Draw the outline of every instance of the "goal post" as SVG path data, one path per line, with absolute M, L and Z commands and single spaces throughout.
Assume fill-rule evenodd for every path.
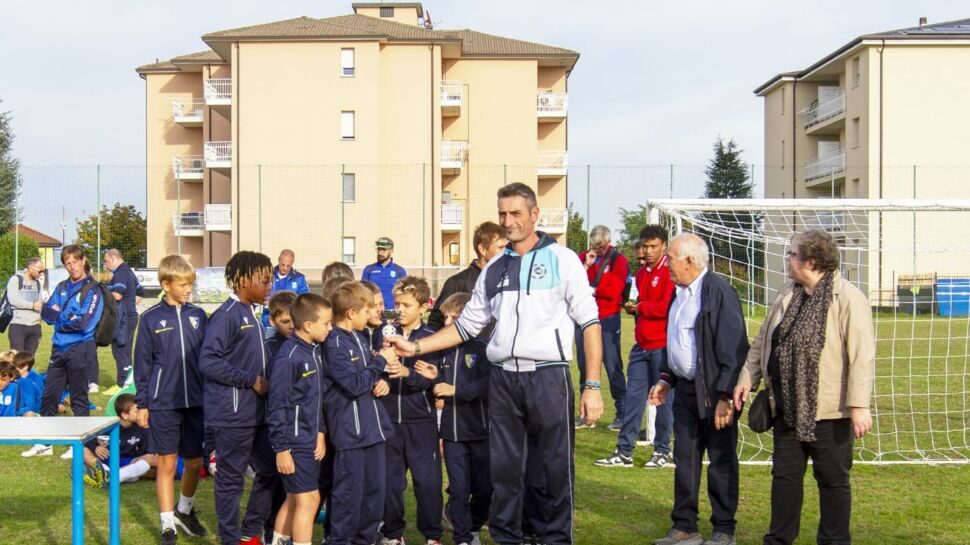
M 786 253 L 793 235 L 812 228 L 830 232 L 840 247 L 840 272 L 867 295 L 872 307 L 877 354 L 872 406 L 873 432 L 856 443 L 856 461 L 875 463 L 970 463 L 970 342 L 970 200 L 820 199 L 663 199 L 647 201 L 647 223 L 664 225 L 672 236 L 687 231 L 706 239 L 711 253 L 711 269 L 729 279 L 742 300 L 750 339 L 758 333 L 768 307 L 788 279 Z M 744 463 L 767 462 L 771 453 L 771 433 L 756 434 L 747 429 L 743 417 L 738 451 Z

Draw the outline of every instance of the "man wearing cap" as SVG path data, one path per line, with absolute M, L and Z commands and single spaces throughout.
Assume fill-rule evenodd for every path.
M 393 262 L 393 256 L 394 243 L 389 237 L 381 237 L 376 242 L 377 261 L 365 267 L 362 274 L 362 280 L 367 280 L 373 282 L 380 287 L 384 300 L 389 307 L 393 306 L 393 286 L 407 275 L 406 269 Z

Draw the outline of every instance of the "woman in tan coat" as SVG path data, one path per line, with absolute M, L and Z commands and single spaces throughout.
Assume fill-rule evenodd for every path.
M 862 438 L 871 428 L 870 398 L 874 377 L 875 347 L 871 308 L 865 295 L 839 274 L 839 249 L 831 235 L 823 231 L 811 230 L 794 236 L 787 256 L 790 281 L 780 290 L 750 350 L 734 393 L 734 401 L 738 410 L 763 379 L 771 395 L 774 440 L 770 528 L 764 539 L 764 544 L 792 544 L 798 536 L 803 496 L 803 481 L 809 457 L 813 462 L 813 473 L 819 489 L 820 513 L 817 540 L 819 544 L 847 544 L 851 542 L 850 529 L 851 495 L 849 473 L 852 463 L 854 439 Z

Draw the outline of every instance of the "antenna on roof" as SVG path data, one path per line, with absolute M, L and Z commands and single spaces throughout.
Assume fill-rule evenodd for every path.
M 428 30 L 433 30 L 433 24 L 430 12 L 426 8 L 424 11 L 424 15 L 423 19 L 424 23 L 424 28 Z

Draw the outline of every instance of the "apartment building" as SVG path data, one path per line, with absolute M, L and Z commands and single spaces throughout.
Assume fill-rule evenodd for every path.
M 207 50 L 137 67 L 145 83 L 148 244 L 148 262 L 179 251 L 197 266 L 221 265 L 238 249 L 258 249 L 271 255 L 286 247 L 294 249 L 301 269 L 312 269 L 338 259 L 359 266 L 374 260 L 373 242 L 386 235 L 396 240 L 395 260 L 405 266 L 460 265 L 475 257 L 470 235 L 479 222 L 495 219 L 495 190 L 502 185 L 519 180 L 538 190 L 542 229 L 564 241 L 566 228 L 567 118 L 567 79 L 579 56 L 575 51 L 467 30 L 435 30 L 421 3 L 354 3 L 353 14 L 323 19 L 302 17 L 202 35 Z
M 860 36 L 802 70 L 778 74 L 753 91 L 764 99 L 765 191 L 766 198 L 853 198 L 858 199 L 969 198 L 970 186 L 958 181 L 970 175 L 970 108 L 966 107 L 970 78 L 970 19 L 932 24 L 921 18 L 918 26 Z M 860 246 L 871 250 L 849 260 L 842 273 L 867 288 L 874 300 L 883 301 L 894 291 L 901 274 L 970 274 L 970 262 L 943 252 L 941 248 L 967 248 L 952 227 L 953 214 L 872 214 L 861 217 L 843 211 L 820 216 L 807 227 L 823 227 L 832 231 L 847 247 Z

